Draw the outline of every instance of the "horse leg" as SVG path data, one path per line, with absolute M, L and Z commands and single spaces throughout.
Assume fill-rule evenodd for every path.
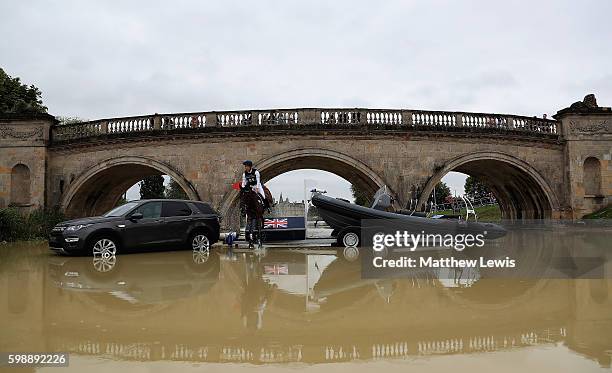
M 259 248 L 263 248 L 263 210 L 261 209 L 261 205 L 260 205 L 257 211 L 256 220 L 256 228 L 257 236 L 256 241 Z
M 247 218 L 248 222 L 247 223 L 247 241 L 249 244 L 250 247 L 252 244 L 253 232 L 252 223 L 252 219 L 249 215 Z
M 261 217 L 258 221 L 258 244 L 259 248 L 263 248 L 263 217 Z

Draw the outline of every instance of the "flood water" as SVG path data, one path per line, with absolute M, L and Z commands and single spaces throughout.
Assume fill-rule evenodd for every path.
M 264 253 L 228 253 L 217 248 L 207 257 L 195 256 L 189 251 L 120 255 L 114 261 L 96 262 L 90 257 L 61 257 L 48 252 L 46 242 L 0 245 L 0 351 L 70 352 L 69 368 L 30 368 L 30 371 L 76 371 L 80 372 L 123 371 L 282 371 L 288 368 L 338 372 L 405 371 L 433 372 L 466 371 L 592 372 L 610 369 L 612 350 L 612 280 L 553 280 L 483 279 L 467 284 L 428 278 L 361 280 L 360 261 L 351 262 L 329 250 L 268 250 Z

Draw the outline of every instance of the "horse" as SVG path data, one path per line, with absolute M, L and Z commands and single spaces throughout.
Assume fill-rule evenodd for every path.
M 250 188 L 241 188 L 240 201 L 241 212 L 247 214 L 247 224 L 245 230 L 246 239 L 249 243 L 249 248 L 253 248 L 253 243 L 256 238 L 261 245 L 261 232 L 263 228 L 263 216 L 265 208 L 263 202 L 257 193 Z M 254 237 L 254 233 L 257 233 L 257 237 Z

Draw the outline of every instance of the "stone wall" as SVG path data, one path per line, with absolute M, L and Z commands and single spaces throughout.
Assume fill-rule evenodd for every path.
M 27 211 L 45 206 L 45 194 L 47 151 L 49 140 L 50 127 L 55 121 L 54 117 L 47 115 L 24 116 L 14 115 L 4 115 L 0 120 L 0 208 L 11 206 Z M 25 166 L 29 172 L 29 194 L 26 188 L 13 188 L 12 181 L 15 182 L 15 178 L 11 175 L 19 164 Z M 22 194 L 15 198 L 15 192 Z
M 596 211 L 612 203 L 612 113 L 603 112 L 599 113 L 569 113 L 561 115 L 563 134 L 567 141 L 564 153 L 566 160 L 566 167 L 565 171 L 568 182 L 568 193 L 573 212 L 573 218 L 580 218 L 586 214 Z M 585 163 L 589 158 L 596 159 L 599 164 L 598 176 L 591 172 L 585 172 Z M 585 184 L 597 184 L 596 190 L 585 190 Z
M 50 144 L 49 138 L 55 119 L 47 114 L 32 117 L 4 116 L 0 121 L 0 209 L 14 203 L 11 193 L 25 192 L 27 188 L 14 188 L 16 180 L 23 180 L 25 166 L 30 173 L 30 192 L 26 199 L 16 198 L 21 209 L 58 206 L 71 210 L 72 215 L 86 215 L 112 207 L 124 190 L 149 174 L 167 174 L 175 178 L 191 198 L 210 201 L 225 214 L 233 214 L 237 193 L 230 185 L 240 179 L 243 159 L 252 159 L 265 181 L 290 170 L 306 168 L 322 169 L 337 174 L 362 189 L 372 193 L 380 186 L 387 185 L 397 198 L 398 207 L 404 207 L 414 196 L 413 190 L 421 191 L 422 199 L 427 197 L 427 192 L 449 170 L 478 174 L 493 181 L 496 190 L 507 194 L 506 205 L 514 203 L 521 209 L 539 208 L 548 210 L 544 217 L 576 218 L 612 203 L 612 113 L 609 108 L 598 107 L 592 98 L 560 111 L 556 116 L 561 123 L 560 136 L 525 136 L 517 132 L 504 132 L 494 128 L 487 132 L 477 128 L 475 132 L 456 127 L 451 131 L 380 127 L 375 124 L 336 123 L 311 126 L 257 126 L 187 129 L 175 132 L 160 129 L 141 133 L 105 133 L 85 139 L 66 140 Z M 593 182 L 585 180 L 591 173 L 600 187 L 592 194 Z M 584 163 L 589 157 L 589 171 L 585 176 Z M 19 177 L 11 177 L 15 170 L 19 171 Z M 533 199 L 533 206 L 524 206 Z
M 248 139 L 207 136 L 188 138 L 163 138 L 140 141 L 97 144 L 79 148 L 50 148 L 48 197 L 51 204 L 67 203 L 65 196 L 91 168 L 97 167 L 108 160 L 135 157 L 151 161 L 151 167 L 167 167 L 183 177 L 195 190 L 199 198 L 210 201 L 224 212 L 228 211 L 237 193 L 231 189 L 231 184 L 240 178 L 242 160 L 251 158 L 262 174 L 264 181 L 292 169 L 307 168 L 322 169 L 336 174 L 372 192 L 382 185 L 387 185 L 398 198 L 399 205 L 403 207 L 410 197 L 410 188 L 415 185 L 421 187 L 444 165 L 455 158 L 480 152 L 508 155 L 512 159 L 531 164 L 550 186 L 554 199 L 561 207 L 566 204 L 562 170 L 563 158 L 562 145 L 554 142 L 531 142 L 498 138 L 490 139 L 447 136 L 405 136 L 368 134 L 298 135 L 285 133 L 280 136 L 252 136 Z M 63 193 L 58 189 L 63 179 Z

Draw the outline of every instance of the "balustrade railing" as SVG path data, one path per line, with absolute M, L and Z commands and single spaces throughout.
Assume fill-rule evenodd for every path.
M 374 129 L 402 129 L 418 131 L 481 132 L 517 134 L 529 137 L 557 138 L 560 134 L 557 121 L 552 120 L 511 115 L 411 110 L 355 109 L 315 109 L 295 109 L 238 111 L 162 114 L 106 119 L 66 125 L 57 125 L 52 128 L 52 142 L 63 142 L 109 135 L 115 136 L 139 134 L 153 135 L 158 132 L 206 129 L 213 131 L 215 127 L 285 126 L 356 127 L 363 126 Z
M 152 121 L 150 117 L 133 117 L 129 118 L 121 118 L 111 119 L 106 122 L 106 133 L 115 133 L 138 132 L 147 131 L 153 129 L 153 125 Z M 104 121 L 101 123 L 101 127 L 105 125 Z
M 160 117 L 159 125 L 160 129 L 169 130 L 179 129 L 186 128 L 201 128 L 205 127 L 206 123 L 206 118 L 205 114 L 172 114 L 170 115 L 164 115 Z

